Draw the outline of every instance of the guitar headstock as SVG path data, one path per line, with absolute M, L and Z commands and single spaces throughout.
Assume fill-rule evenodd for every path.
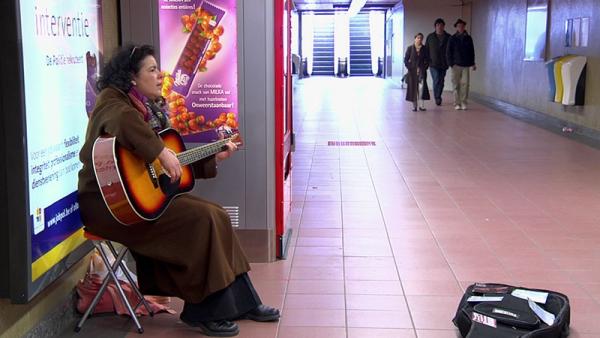
M 220 137 L 221 138 L 226 139 L 226 138 L 231 140 L 238 147 L 243 145 L 243 141 L 240 134 L 239 130 L 237 128 L 233 128 L 224 125 L 216 129 L 216 131 Z

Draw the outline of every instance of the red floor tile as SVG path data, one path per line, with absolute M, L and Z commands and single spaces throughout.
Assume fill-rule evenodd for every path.
M 352 267 L 346 267 L 344 275 L 346 280 L 369 281 L 390 281 L 399 280 L 398 274 L 395 269 L 384 268 Z
M 329 294 L 287 294 L 285 301 L 285 309 L 327 309 L 336 310 L 340 309 L 343 310 L 346 308 L 344 296 L 343 295 Z
M 336 247 L 326 246 L 322 247 L 312 246 L 300 246 L 296 247 L 295 253 L 295 257 L 306 256 L 343 256 L 343 249 L 341 245 Z
M 345 285 L 345 290 L 346 294 L 374 295 L 400 295 L 404 294 L 400 281 L 358 281 L 346 280 Z
M 333 310 L 311 309 L 286 309 L 282 313 L 282 317 L 280 326 L 298 326 L 321 327 L 339 327 L 343 328 L 346 326 L 345 311 L 343 310 Z
M 405 296 L 385 295 L 375 295 L 353 294 L 348 294 L 346 297 L 346 308 L 350 310 L 369 310 L 392 311 L 399 311 L 406 310 Z
M 411 328 L 413 327 L 411 319 L 407 310 L 399 311 L 381 311 L 359 310 L 347 310 L 348 321 L 348 328 L 385 328 L 390 329 L 407 328 Z
M 402 281 L 406 280 L 417 281 L 425 280 L 428 281 L 444 281 L 453 282 L 457 280 L 449 266 L 442 268 L 405 268 L 399 269 L 399 273 Z
M 403 280 L 402 285 L 407 296 L 452 296 L 458 299 L 463 295 L 463 291 L 457 282 L 446 281 L 408 280 Z
M 296 243 L 296 246 L 324 247 L 342 247 L 342 239 L 333 237 L 300 237 Z
M 344 263 L 347 268 L 379 268 L 394 269 L 394 259 L 391 257 L 344 257 Z
M 290 280 L 344 280 L 344 272 L 342 268 L 336 267 L 293 267 L 290 276 Z
M 299 237 L 341 237 L 342 235 L 342 230 L 340 229 L 324 228 L 303 228 L 299 229 Z
M 293 279 L 289 281 L 287 289 L 287 294 L 310 294 L 314 293 L 323 294 L 344 294 L 344 280 L 309 280 Z
M 284 326 L 280 326 L 277 338 L 346 338 L 346 328 L 340 327 L 302 327 Z
M 459 330 L 417 330 L 417 337 L 420 338 L 459 338 L 461 337 L 460 332 L 457 331 Z
M 450 332 L 454 328 L 454 324 L 452 323 L 452 319 L 454 316 L 454 312 L 442 311 L 411 311 L 411 315 L 416 329 L 422 329 L 447 330 Z
M 384 329 L 362 328 L 348 328 L 348 338 L 414 338 L 416 337 L 415 333 L 413 329 Z
M 344 257 L 340 256 L 322 256 L 304 255 L 306 256 L 298 255 L 293 257 L 293 266 L 296 267 L 342 267 L 344 263 Z

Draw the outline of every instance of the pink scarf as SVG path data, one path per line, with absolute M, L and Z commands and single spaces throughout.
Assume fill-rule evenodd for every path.
M 139 92 L 135 87 L 132 87 L 128 94 L 128 96 L 130 99 L 133 105 L 143 116 L 145 121 L 147 122 L 149 118 L 147 109 L 144 103 L 147 99 L 145 96 L 140 93 Z

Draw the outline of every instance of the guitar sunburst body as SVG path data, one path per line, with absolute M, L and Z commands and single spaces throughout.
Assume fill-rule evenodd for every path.
M 223 150 L 229 138 L 186 151 L 185 145 L 180 135 L 174 129 L 167 129 L 159 133 L 166 147 L 174 151 L 182 165 L 182 174 L 178 182 L 171 183 L 169 177 L 162 172 L 162 167 L 158 159 L 149 164 L 131 152 L 118 144 L 115 137 L 100 137 L 96 140 L 92 151 L 94 168 L 98 184 L 105 202 L 110 211 L 116 220 L 125 225 L 129 225 L 145 221 L 152 221 L 161 216 L 175 196 L 188 192 L 193 189 L 195 181 L 192 169 L 189 164 Z

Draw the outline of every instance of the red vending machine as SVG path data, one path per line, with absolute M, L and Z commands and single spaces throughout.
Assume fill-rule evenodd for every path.
M 291 47 L 292 32 L 291 25 L 291 16 L 292 4 L 290 0 L 274 0 L 274 17 L 275 87 L 275 154 L 276 176 L 275 180 L 276 194 L 276 234 L 277 254 L 278 258 L 285 258 L 288 244 L 291 234 L 289 226 L 289 218 L 291 210 L 291 188 L 293 139 L 292 100 Z

